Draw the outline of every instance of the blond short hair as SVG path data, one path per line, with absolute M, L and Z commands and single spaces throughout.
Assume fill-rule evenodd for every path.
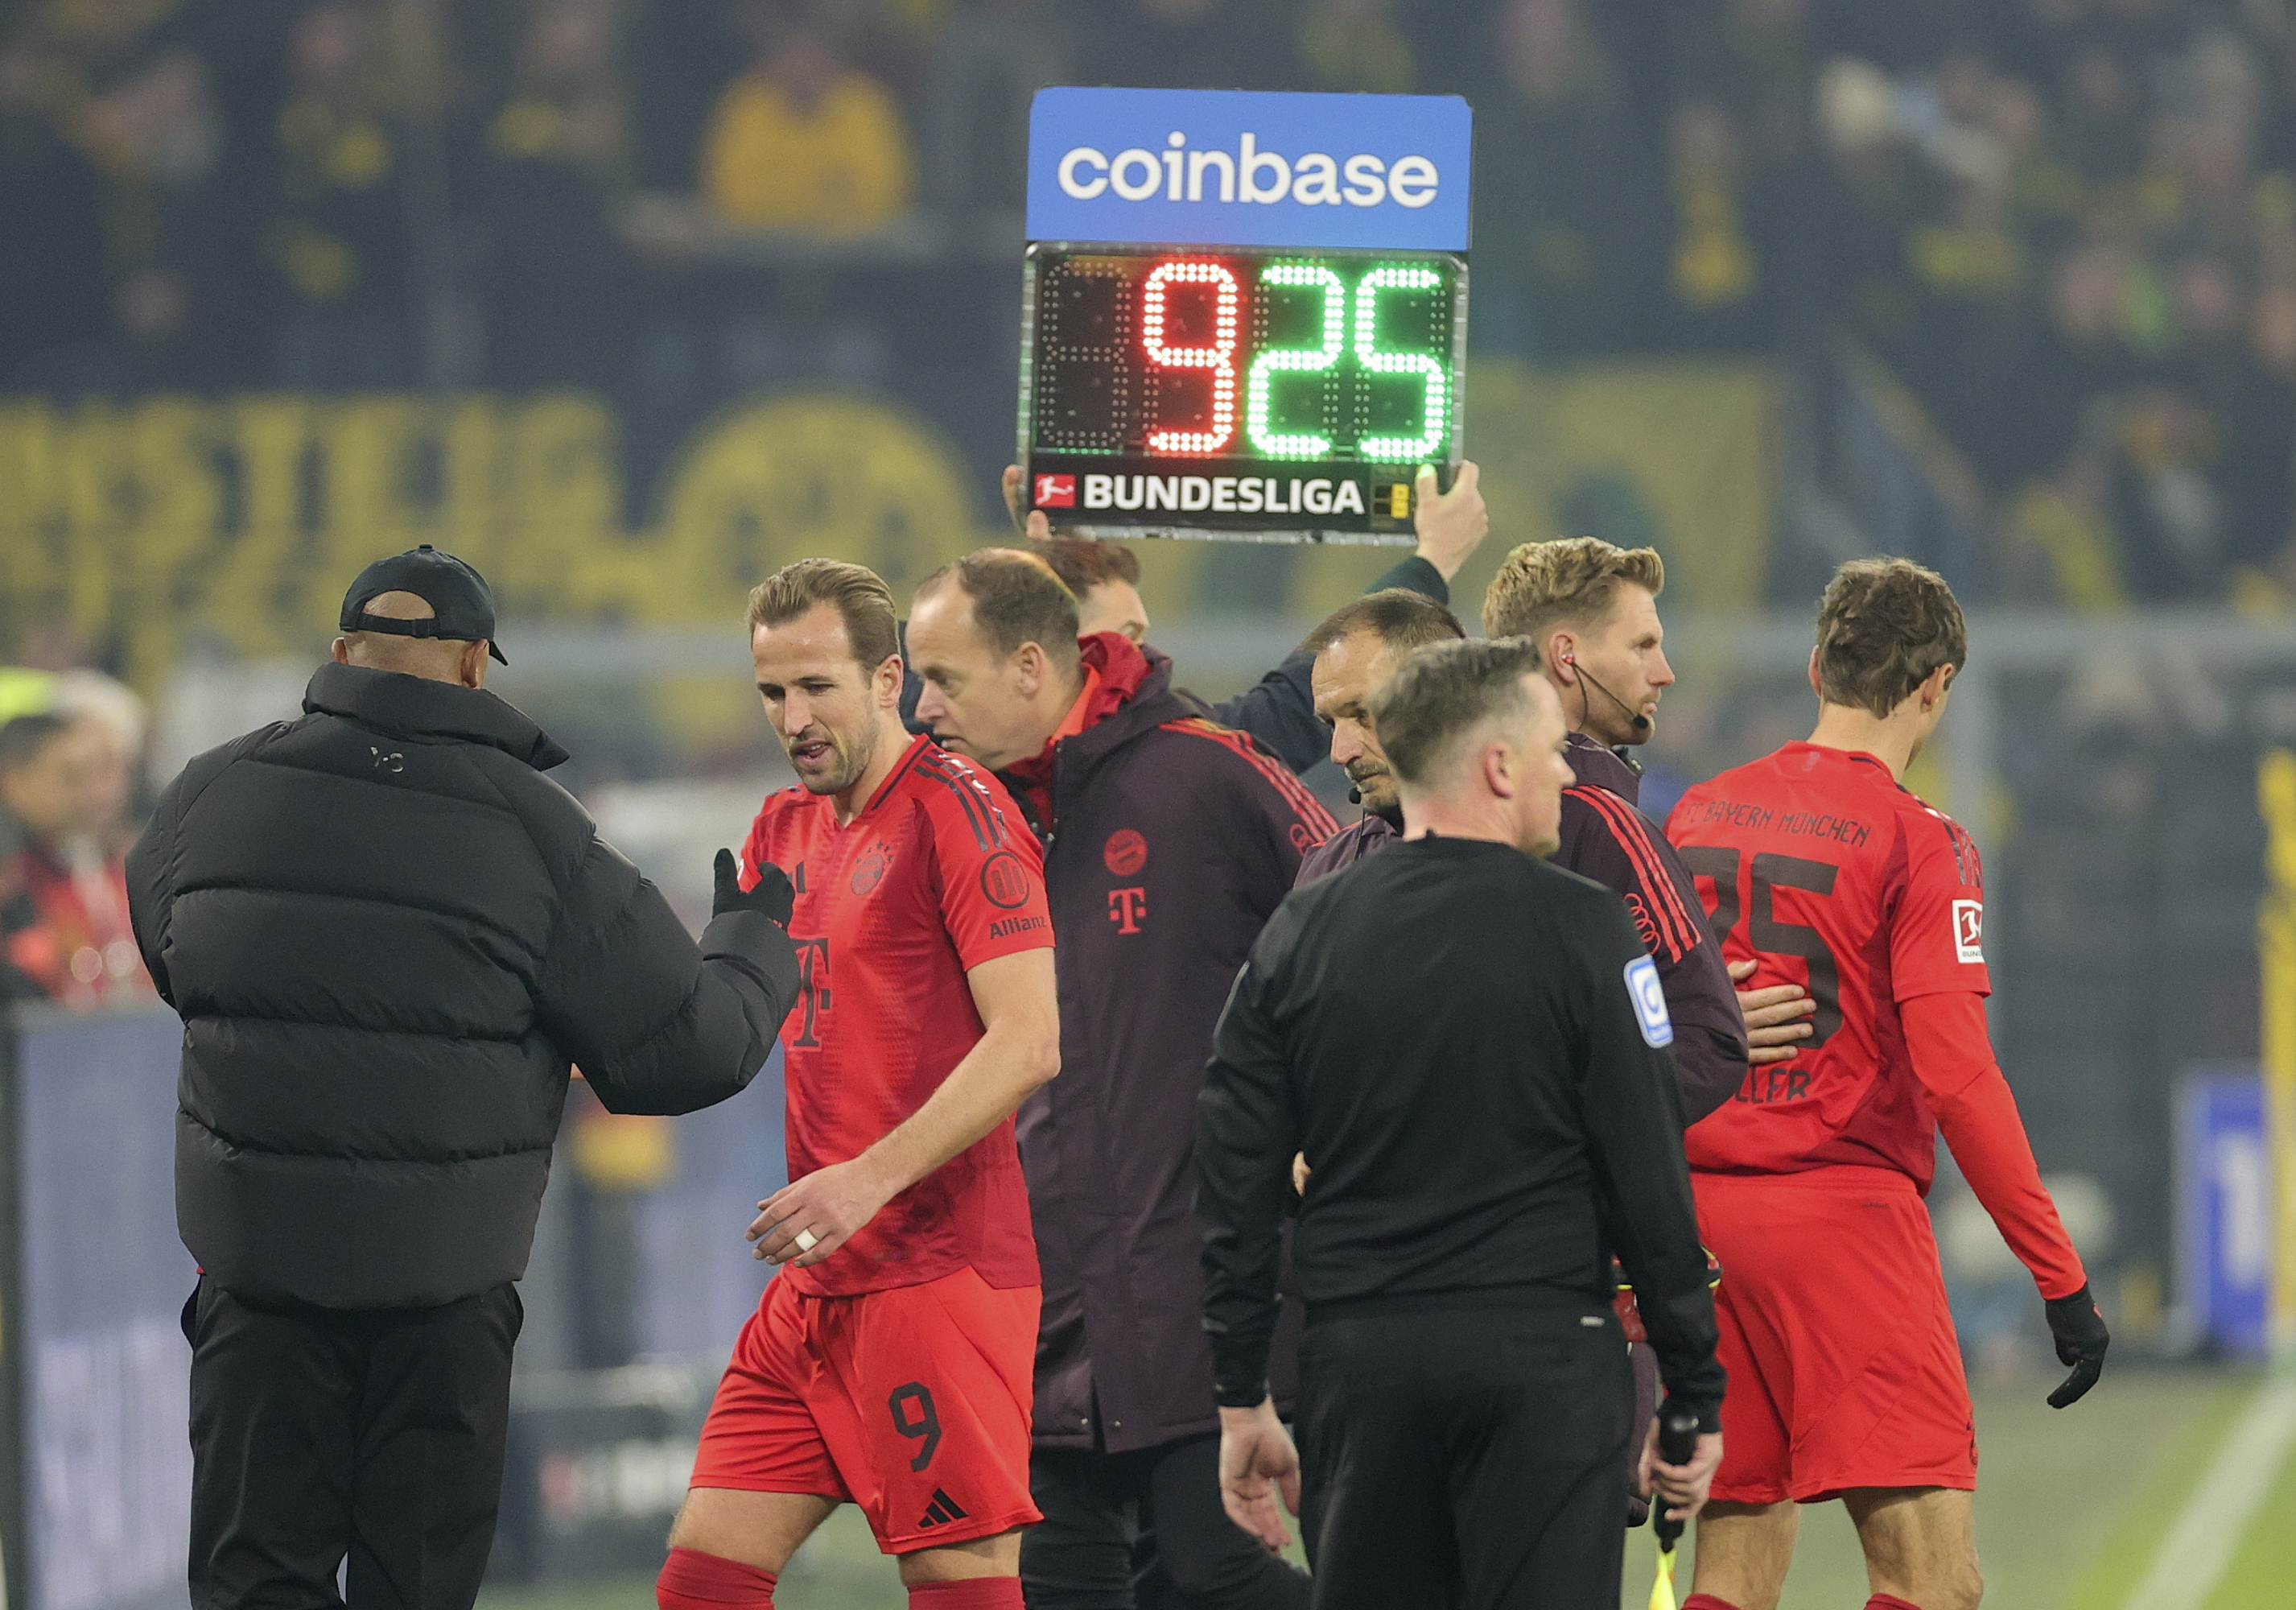
M 1483 609 L 1484 628 L 1492 637 L 1521 636 L 1538 643 L 1558 627 L 1590 627 L 1609 616 L 1621 584 L 1631 583 L 1658 596 L 1664 587 L 1664 562 L 1653 547 L 1626 550 L 1595 537 L 1578 537 L 1519 545 L 1506 556 L 1486 594 Z
M 896 613 L 888 585 L 872 571 L 861 565 L 824 558 L 808 558 L 787 565 L 757 586 L 749 596 L 747 619 L 751 630 L 790 624 L 822 604 L 835 608 L 843 621 L 854 657 L 865 670 L 871 670 L 901 651 Z

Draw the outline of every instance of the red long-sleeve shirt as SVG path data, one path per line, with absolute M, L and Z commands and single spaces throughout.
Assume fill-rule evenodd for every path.
M 1983 869 L 1970 834 L 1900 785 L 1875 756 L 1800 743 L 1690 790 L 1671 817 L 1667 832 L 1697 881 L 1726 960 L 1758 962 L 1748 989 L 1798 983 L 1816 1001 L 1811 1033 L 1791 1060 L 1752 1069 L 1734 1098 L 1685 1136 L 1693 1170 L 1732 1174 L 1792 1174 L 1839 1167 L 1893 1168 L 1927 1193 L 1940 1129 L 1974 1191 L 2049 1299 L 2071 1294 L 2086 1281 L 2080 1262 L 2043 1187 L 2013 1100 L 1986 1037 L 1982 1002 L 1990 987 L 1983 954 Z
M 2031 1272 L 2044 1299 L 2070 1296 L 2087 1283 L 2085 1269 L 2042 1183 L 2015 1100 L 1989 1045 L 1982 998 L 1970 991 L 1921 996 L 1905 1003 L 1901 1014 L 1909 1058 L 1956 1162 L 2016 1256 Z

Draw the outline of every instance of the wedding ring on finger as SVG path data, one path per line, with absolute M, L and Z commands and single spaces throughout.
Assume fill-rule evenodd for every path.
M 808 1229 L 800 1229 L 794 1237 L 793 1242 L 800 1254 L 811 1253 L 819 1244 L 819 1238 Z

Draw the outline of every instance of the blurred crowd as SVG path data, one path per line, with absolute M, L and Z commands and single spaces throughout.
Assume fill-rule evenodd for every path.
M 148 725 L 144 702 L 127 688 L 99 672 L 80 668 L 55 673 L 13 667 L 0 669 L 0 1003 L 44 1000 L 78 1010 L 119 1004 L 154 994 L 130 926 L 123 865 L 142 789 Z
M 15 0 L 0 16 L 0 389 L 71 396 L 161 389 L 367 388 L 441 383 L 441 347 L 476 352 L 454 383 L 629 390 L 630 371 L 755 348 L 747 383 L 785 374 L 888 385 L 913 359 L 898 342 L 797 296 L 778 324 L 649 344 L 643 315 L 693 296 L 694 264 L 776 261 L 758 242 L 805 241 L 928 264 L 992 242 L 983 319 L 1007 317 L 1029 95 L 1054 81 L 1467 94 L 1478 112 L 1473 340 L 1480 349 L 1551 363 L 1622 355 L 1806 352 L 1850 343 L 1884 364 L 1986 500 L 2004 596 L 2104 608 L 2129 601 L 2284 602 L 2296 596 L 2291 459 L 2296 435 L 2296 4 L 2288 0 Z

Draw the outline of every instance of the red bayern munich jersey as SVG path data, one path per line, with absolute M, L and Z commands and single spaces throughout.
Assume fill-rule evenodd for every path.
M 918 1111 L 985 1031 L 966 982 L 968 969 L 1002 956 L 1053 946 L 1039 848 L 996 778 L 919 736 L 855 819 L 840 827 L 832 799 L 792 787 L 766 800 L 743 850 L 742 884 L 751 886 L 761 863 L 783 867 L 798 890 L 790 931 L 801 963 L 802 995 L 781 1031 L 786 1062 L 786 1151 L 790 1179 L 855 1157 Z M 980 1141 L 887 1203 L 865 1228 L 819 1265 L 780 1272 L 809 1295 L 848 1295 L 934 1281 L 970 1265 L 993 1287 L 1034 1286 L 1039 1279 L 1029 1202 L 1010 1117 Z
M 1729 1173 L 1790 1173 L 1841 1164 L 1894 1167 L 1926 1192 L 1934 1173 L 1935 1122 L 1906 1050 L 1898 1007 L 1923 994 L 1990 991 L 1981 949 L 1983 898 L 1980 858 L 1969 834 L 1897 783 L 1885 763 L 1868 754 L 1796 743 L 1688 791 L 1669 817 L 1666 833 L 1692 872 L 1728 963 L 1756 959 L 1759 969 L 1740 989 L 1801 984 L 1817 1003 L 1811 1033 L 1791 1061 L 1751 1068 L 1735 1097 L 1686 1132 L 1685 1147 L 1693 1169 Z

